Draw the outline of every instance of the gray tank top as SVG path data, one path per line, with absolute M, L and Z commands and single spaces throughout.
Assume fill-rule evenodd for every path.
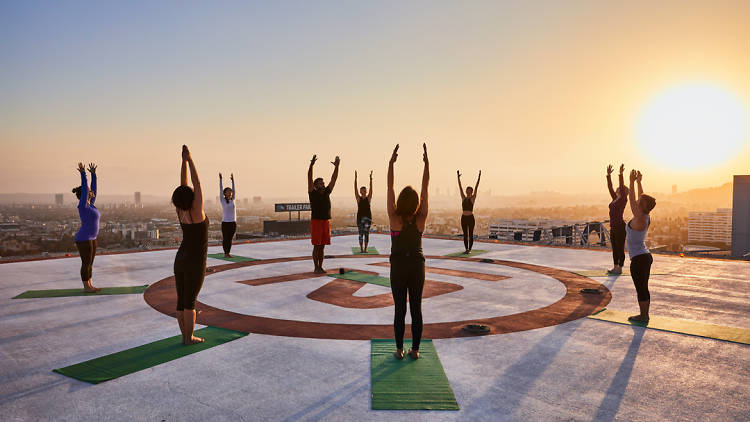
M 646 216 L 646 228 L 642 231 L 638 231 L 631 228 L 630 223 L 632 220 L 626 225 L 626 237 L 629 256 L 632 261 L 633 257 L 644 254 L 650 253 L 645 243 L 645 239 L 650 223 L 650 216 Z

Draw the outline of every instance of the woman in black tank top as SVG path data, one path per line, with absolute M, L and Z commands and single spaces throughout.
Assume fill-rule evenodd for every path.
M 195 303 L 204 280 L 207 254 L 207 246 L 209 221 L 204 212 L 202 190 L 196 169 L 187 147 L 183 144 L 182 151 L 182 163 L 180 177 L 181 184 L 173 191 L 172 200 L 175 207 L 183 234 L 182 241 L 175 257 L 174 266 L 175 282 L 177 297 L 177 318 L 182 336 L 182 340 L 185 345 L 200 343 L 205 340 L 193 335 L 196 318 Z M 187 170 L 189 166 L 193 188 L 188 187 Z
M 370 227 L 372 222 L 371 206 L 372 190 L 372 170 L 370 173 L 370 181 L 369 194 L 364 185 L 357 190 L 357 172 L 355 171 L 354 185 L 355 193 L 355 197 L 358 207 L 356 219 L 358 228 L 360 249 L 361 253 L 366 253 L 368 248 Z
M 427 155 L 426 144 L 423 144 L 423 154 L 424 168 L 420 195 L 410 186 L 405 187 L 396 200 L 393 186 L 394 182 L 394 171 L 393 166 L 397 158 L 398 144 L 394 149 L 389 163 L 387 181 L 388 185 L 387 198 L 387 209 L 389 218 L 392 247 L 390 258 L 390 279 L 395 308 L 394 321 L 394 330 L 396 346 L 395 357 L 399 359 L 404 358 L 403 343 L 404 339 L 407 293 L 411 315 L 412 347 L 408 354 L 412 359 L 418 359 L 423 323 L 421 308 L 421 300 L 425 277 L 425 267 L 421 244 L 422 234 L 425 228 L 428 209 L 429 164 Z
M 461 176 L 460 171 L 457 170 L 458 184 L 462 199 L 462 208 L 461 227 L 463 232 L 463 236 L 465 248 L 465 254 L 469 254 L 471 252 L 473 245 L 475 221 L 473 213 L 473 209 L 478 190 L 479 183 L 481 178 L 481 169 L 475 186 L 476 187 L 467 186 L 465 195 L 460 178 Z

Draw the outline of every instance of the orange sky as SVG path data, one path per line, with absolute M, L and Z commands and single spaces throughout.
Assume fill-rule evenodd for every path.
M 328 180 L 334 155 L 343 158 L 338 189 L 351 190 L 353 171 L 375 170 L 375 189 L 382 193 L 388 157 L 395 142 L 401 143 L 396 184 L 419 183 L 421 142 L 426 139 L 431 156 L 433 187 L 454 188 L 457 167 L 466 174 L 466 184 L 482 169 L 482 188 L 497 194 L 515 194 L 546 190 L 587 193 L 603 191 L 604 169 L 609 162 L 642 169 L 646 191 L 669 192 L 673 183 L 683 190 L 727 183 L 733 174 L 750 174 L 750 144 L 722 164 L 710 168 L 674 170 L 643 151 L 634 137 L 635 121 L 650 99 L 671 86 L 697 80 L 715 83 L 750 105 L 750 2 L 630 2 L 626 5 L 597 2 L 490 2 L 447 2 L 363 4 L 295 3 L 216 7 L 200 3 L 184 7 L 170 3 L 123 6 L 70 3 L 49 8 L 2 4 L 0 89 L 5 93 L 0 100 L 0 192 L 67 192 L 77 183 L 76 162 L 98 162 L 101 192 L 169 195 L 178 182 L 180 144 L 190 145 L 204 183 L 215 185 L 217 172 L 236 173 L 240 196 L 304 196 L 306 168 L 312 153 L 322 157 L 316 173 Z

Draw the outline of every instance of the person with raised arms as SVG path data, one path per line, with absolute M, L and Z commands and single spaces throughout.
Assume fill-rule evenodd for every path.
M 459 170 L 457 170 L 458 183 L 462 201 L 462 207 L 461 226 L 463 234 L 463 238 L 465 247 L 465 254 L 470 254 L 473 247 L 474 235 L 475 219 L 473 213 L 473 209 L 476 198 L 481 177 L 481 170 L 479 171 L 479 175 L 475 187 L 467 186 L 465 193 L 461 182 L 461 175 Z
M 222 199 L 220 201 L 222 208 L 222 221 L 221 225 L 222 233 L 222 244 L 225 258 L 232 258 L 231 254 L 232 240 L 236 231 L 236 216 L 235 197 L 236 199 L 235 183 L 233 173 L 230 176 L 232 187 L 223 188 L 223 181 L 222 174 L 219 172 L 220 186 L 220 191 L 222 195 Z
M 645 239 L 650 223 L 650 213 L 656 205 L 655 199 L 649 195 L 643 194 L 642 183 L 642 175 L 640 171 L 631 170 L 630 177 L 629 199 L 633 218 L 626 224 L 628 253 L 631 261 L 630 267 L 631 276 L 635 286 L 640 311 L 639 315 L 629 317 L 629 321 L 644 322 L 649 322 L 650 294 L 648 288 L 648 283 L 653 258 L 645 243 Z M 637 199 L 634 185 L 637 181 Z
M 322 274 L 326 272 L 323 268 L 324 253 L 325 245 L 329 245 L 331 240 L 331 229 L 330 225 L 331 213 L 331 205 L 330 196 L 335 186 L 338 175 L 340 159 L 337 155 L 332 163 L 335 167 L 330 179 L 330 183 L 326 186 L 322 178 L 317 178 L 313 181 L 313 167 L 317 159 L 317 155 L 313 155 L 308 170 L 307 177 L 308 193 L 311 210 L 311 220 L 310 227 L 313 250 L 312 257 L 314 265 L 314 272 Z
M 355 171 L 354 185 L 355 197 L 358 209 L 356 218 L 358 230 L 358 237 L 361 253 L 366 253 L 368 249 L 370 227 L 372 222 L 371 204 L 373 184 L 372 179 L 372 170 L 370 174 L 369 193 L 365 186 L 363 186 L 357 189 L 357 172 Z
M 93 163 L 89 163 L 88 170 L 91 174 L 91 186 L 89 187 L 86 175 L 86 170 L 83 164 L 79 162 L 77 170 L 80 174 L 81 180 L 81 185 L 71 190 L 79 199 L 78 211 L 81 222 L 81 226 L 75 236 L 75 243 L 78 250 L 82 263 L 80 273 L 85 292 L 92 293 L 96 293 L 102 289 L 94 287 L 92 283 L 93 263 L 96 255 L 97 239 L 101 214 L 94 204 L 96 199 L 97 191 L 97 177 L 96 172 L 97 166 Z
M 182 337 L 183 344 L 187 345 L 201 343 L 205 339 L 193 336 L 196 319 L 195 304 L 205 276 L 207 253 L 209 220 L 204 211 L 204 203 L 201 185 L 195 165 L 187 146 L 183 144 L 181 153 L 182 159 L 180 174 L 180 185 L 173 191 L 172 198 L 183 234 L 183 238 L 174 260 L 174 274 L 177 297 L 177 318 Z M 187 168 L 189 167 L 193 188 L 188 185 Z
M 404 187 L 396 200 L 394 189 L 394 167 L 398 154 L 399 144 L 395 147 L 389 162 L 387 177 L 387 211 L 389 219 L 392 245 L 390 257 L 390 283 L 395 306 L 394 329 L 396 348 L 394 355 L 397 359 L 404 359 L 403 343 L 404 339 L 407 292 L 411 317 L 412 346 L 408 353 L 412 359 L 418 359 L 423 325 L 421 306 L 422 295 L 425 279 L 425 260 L 422 250 L 421 242 L 427 219 L 428 211 L 429 162 L 425 142 L 423 144 L 423 158 L 424 166 L 420 196 L 411 186 Z

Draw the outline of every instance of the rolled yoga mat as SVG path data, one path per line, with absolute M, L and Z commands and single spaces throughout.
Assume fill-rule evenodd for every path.
M 376 410 L 459 410 L 454 394 L 440 361 L 432 340 L 422 339 L 420 345 L 420 359 L 414 360 L 407 355 L 401 360 L 396 359 L 392 353 L 396 350 L 395 339 L 371 339 L 371 409 Z M 407 352 L 411 346 L 411 340 L 404 340 L 404 351 Z
M 211 348 L 248 335 L 247 333 L 214 327 L 206 327 L 195 331 L 193 335 L 206 339 L 203 343 L 188 345 L 182 345 L 182 336 L 180 335 L 157 341 L 59 369 L 55 369 L 52 371 L 89 383 L 96 384 L 146 369 L 195 353 Z
M 148 287 L 148 285 L 142 285 L 140 286 L 110 287 L 103 287 L 99 292 L 91 293 L 85 292 L 82 288 L 72 289 L 40 290 L 30 290 L 16 296 L 12 299 L 45 298 L 69 297 L 78 296 L 92 296 L 109 295 L 132 294 L 142 294 Z
M 750 344 L 750 330 L 703 323 L 699 322 L 667 317 L 651 316 L 648 323 L 628 321 L 628 317 L 635 314 L 606 308 L 595 314 L 588 316 L 589 318 L 629 325 L 635 325 L 658 330 L 709 338 L 744 344 Z

